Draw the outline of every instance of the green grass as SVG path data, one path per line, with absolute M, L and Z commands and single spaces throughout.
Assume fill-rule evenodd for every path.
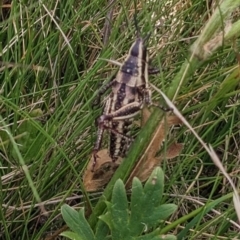
M 67 203 L 78 208 L 90 204 L 94 207 L 102 193 L 86 195 L 80 178 L 90 157 L 96 135 L 95 118 L 101 114 L 101 109 L 92 109 L 91 104 L 100 85 L 107 81 L 117 68 L 98 58 L 114 59 L 122 62 L 135 38 L 135 31 L 133 23 L 134 5 L 133 1 L 120 1 L 109 6 L 103 1 L 27 1 L 11 1 L 11 5 L 2 5 L 1 11 L 0 58 L 0 107 L 1 111 L 0 128 L 0 172 L 1 176 L 0 187 L 0 220 L 1 224 L 0 235 L 2 239 L 39 239 L 49 237 L 65 225 L 60 213 L 60 208 L 63 203 Z M 239 176 L 239 82 L 239 23 L 239 11 L 235 10 L 240 1 L 224 1 L 224 12 L 220 15 L 215 15 L 214 8 L 201 1 L 164 1 L 148 3 L 138 2 L 138 18 L 143 34 L 152 32 L 149 48 L 153 66 L 157 66 L 162 70 L 160 74 L 149 78 L 149 81 L 166 93 L 205 142 L 211 144 L 236 184 Z M 237 220 L 231 197 L 232 188 L 212 162 L 209 156 L 197 140 L 186 127 L 182 126 L 169 134 L 168 141 L 176 140 L 185 144 L 184 150 L 179 157 L 162 163 L 165 174 L 165 201 L 178 204 L 178 212 L 169 220 L 174 224 L 181 219 L 178 226 L 173 224 L 172 232 L 188 239 L 230 239 L 237 238 L 239 228 L 233 225 Z M 129 153 L 128 160 L 124 162 L 105 191 L 104 196 L 108 198 L 114 181 L 120 176 L 124 179 L 138 157 L 144 149 L 162 114 L 156 110 L 148 123 L 140 133 Z M 113 17 L 110 21 L 110 33 L 107 43 L 103 45 L 103 29 L 107 14 L 113 8 Z M 211 211 L 195 218 L 194 211 L 206 203 L 210 205 Z M 233 23 L 222 44 L 220 40 L 222 30 L 230 18 Z M 159 93 L 153 92 L 154 101 L 163 101 Z M 104 207 L 103 203 L 98 203 L 95 214 L 100 213 Z M 39 207 L 43 204 L 48 214 L 46 218 Z M 227 17 L 227 11 L 232 12 L 231 18 Z M 94 226 L 94 215 L 90 221 Z M 208 21 L 212 15 L 211 25 Z M 146 141 L 142 145 L 142 137 Z

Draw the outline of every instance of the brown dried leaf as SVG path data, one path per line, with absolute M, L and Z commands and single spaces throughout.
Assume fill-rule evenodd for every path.
M 120 163 L 122 160 L 122 158 L 119 158 L 116 162 L 112 162 L 112 160 L 109 155 L 107 149 L 103 149 L 98 152 L 98 157 L 97 162 L 94 169 L 94 172 L 92 172 L 93 160 L 93 156 L 91 159 L 88 164 L 83 176 L 83 183 L 87 192 L 89 192 L 96 191 L 102 188 L 107 184 L 118 167 Z
M 131 185 L 132 180 L 135 176 L 139 178 L 142 182 L 146 180 L 150 175 L 153 169 L 158 165 L 160 165 L 162 159 L 161 155 L 159 158 L 155 158 L 157 152 L 165 139 L 165 135 L 167 134 L 168 130 L 168 128 L 174 125 L 181 124 L 181 120 L 175 116 L 171 116 L 167 115 L 166 118 L 161 121 L 148 147 L 143 155 L 143 156 L 138 162 L 127 181 L 126 185 L 128 189 Z M 177 145 L 179 144 L 175 143 L 177 144 L 172 144 L 167 150 L 166 154 L 164 156 L 168 159 L 178 156 L 181 151 L 183 146 L 182 144 Z M 144 110 L 149 112 L 148 109 Z
M 184 144 L 180 143 L 175 143 L 175 142 L 171 144 L 168 148 L 166 154 L 161 155 L 160 157 L 162 158 L 166 157 L 166 159 L 172 159 L 178 156 L 179 156 L 179 155 L 183 148 Z
M 142 112 L 142 118 L 141 122 L 142 124 L 140 125 L 144 126 L 149 118 L 151 114 L 151 111 L 145 106 L 144 105 Z
M 160 165 L 162 160 L 165 158 L 166 159 L 171 159 L 178 156 L 182 150 L 183 148 L 183 144 L 179 143 L 172 143 L 168 148 L 166 153 L 157 158 L 153 157 L 154 158 L 149 158 L 141 164 L 141 166 L 135 174 L 137 174 L 134 176 L 138 177 L 141 182 L 145 182 L 148 178 L 152 172 L 155 167 Z M 128 189 L 130 186 L 128 186 L 129 184 L 127 185 Z M 132 182 L 127 181 L 130 183 Z

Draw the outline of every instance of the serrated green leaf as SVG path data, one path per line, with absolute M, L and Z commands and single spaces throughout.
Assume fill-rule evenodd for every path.
M 177 238 L 173 235 L 164 235 L 152 237 L 148 235 L 143 235 L 145 236 L 141 236 L 135 239 L 136 240 L 176 240 Z
M 161 168 L 159 167 L 156 167 L 147 181 L 144 187 L 144 191 L 146 195 L 146 198 L 150 200 L 152 205 L 156 206 L 159 205 L 159 204 L 161 200 L 164 188 L 164 174 Z
M 132 194 L 130 206 L 130 212 L 129 210 L 125 188 L 123 182 L 119 179 L 114 186 L 113 191 L 111 203 L 106 201 L 108 212 L 104 215 L 99 218 L 108 225 L 111 231 L 113 240 L 125 239 L 132 240 L 136 239 L 157 240 L 162 238 L 159 234 L 159 230 L 150 233 L 140 237 L 137 236 L 141 235 L 146 227 L 149 228 L 154 227 L 160 221 L 165 219 L 171 215 L 176 209 L 176 205 L 172 204 L 167 204 L 161 205 L 161 200 L 163 189 L 163 173 L 161 169 L 157 168 L 152 174 L 149 179 L 144 188 L 143 187 L 141 182 L 136 178 L 134 178 L 132 186 Z
M 141 183 L 138 180 L 134 179 L 132 193 L 131 212 L 130 223 L 130 227 L 132 236 L 137 236 L 142 233 L 145 223 L 147 226 L 152 225 L 161 220 L 162 212 L 156 211 L 160 203 L 163 191 L 163 173 L 160 168 L 156 168 L 151 175 L 148 180 L 143 191 Z
M 159 233 L 159 229 L 156 229 L 155 231 L 148 233 L 144 235 L 138 237 L 134 239 L 137 240 L 166 240 L 164 239 L 172 240 L 176 240 L 176 237 L 173 235 L 160 235 Z
M 104 215 L 99 216 L 99 219 L 103 221 L 104 223 L 105 221 L 105 225 L 106 223 L 111 230 L 114 228 L 112 216 L 110 213 L 111 212 L 108 212 Z
M 64 219 L 70 229 L 79 235 L 80 238 L 81 236 L 81 240 L 93 240 L 95 239 L 94 234 L 86 219 L 85 220 L 84 212 L 84 208 L 80 209 L 80 210 L 78 213 L 76 210 L 69 206 L 65 204 L 61 207 L 61 212 Z
M 113 189 L 112 200 L 112 209 L 111 213 L 114 220 L 115 220 L 114 223 L 116 226 L 127 224 L 126 223 L 128 220 L 129 215 L 128 214 L 128 204 L 126 192 L 125 187 L 122 181 L 122 180 L 119 179 L 116 183 Z
M 63 236 L 73 240 L 82 240 L 81 236 L 80 238 L 79 235 L 77 233 L 69 231 L 64 231 L 66 232 L 63 232 L 59 235 L 62 236 Z
M 144 235 L 138 236 L 140 237 L 135 238 L 135 240 L 159 240 L 161 236 L 160 237 L 159 232 L 160 231 L 156 230 L 155 231 L 148 233 Z
M 143 223 L 145 223 L 148 227 L 152 227 L 156 225 L 156 223 L 161 222 L 159 221 L 167 219 L 170 215 L 176 211 L 177 207 L 175 204 L 164 204 L 159 206 L 152 211 L 151 210 L 151 214 L 145 214 L 143 220 L 142 218 Z
M 116 240 L 121 239 L 131 239 L 130 236 L 128 225 L 129 220 L 128 205 L 127 197 L 125 187 L 122 181 L 121 179 L 117 180 L 114 186 L 113 190 L 111 204 L 110 202 L 106 202 L 108 211 L 106 214 L 99 217 L 101 220 L 107 224 L 111 231 L 113 240 L 116 239 Z
M 177 205 L 173 204 L 164 204 L 160 205 L 157 209 L 156 207 L 156 212 L 160 212 L 161 214 L 161 220 L 165 220 L 174 213 L 177 209 Z
M 136 178 L 133 179 L 132 189 L 132 193 L 130 206 L 131 212 L 130 218 L 129 227 L 131 230 L 131 235 L 133 236 L 137 236 L 142 233 L 142 231 L 144 227 L 140 220 L 141 220 L 142 216 L 142 212 L 141 209 L 145 208 L 145 201 L 143 187 L 141 182 Z
M 105 203 L 107 207 L 107 208 L 110 212 L 112 205 L 112 203 L 108 201 L 105 201 Z
M 128 205 L 127 197 L 125 187 L 122 181 L 120 179 L 116 181 L 116 182 L 113 189 L 112 200 L 111 216 L 112 218 L 114 228 L 112 230 L 112 239 L 117 239 L 115 240 L 122 239 L 130 239 L 129 232 L 128 224 L 129 220 Z
M 106 240 L 110 232 L 108 225 L 103 221 L 98 221 L 96 226 L 96 230 L 95 237 L 97 240 Z M 102 220 L 101 218 L 103 217 L 101 216 L 98 218 Z

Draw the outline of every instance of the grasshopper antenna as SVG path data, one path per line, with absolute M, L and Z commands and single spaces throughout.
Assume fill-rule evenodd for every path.
M 134 16 L 134 23 L 137 33 L 137 37 L 140 37 L 140 30 L 138 25 L 137 16 L 137 5 L 136 0 L 134 2 L 134 7 L 135 11 Z
M 134 2 L 134 6 L 135 10 L 134 17 L 134 23 L 137 33 L 136 35 L 138 39 L 140 36 L 140 30 L 137 19 L 137 5 L 135 0 Z M 151 35 L 151 33 L 148 33 L 144 39 L 143 40 L 144 43 L 146 43 L 149 39 Z
M 140 31 L 137 20 L 137 14 L 135 11 L 134 16 L 134 23 L 137 33 L 137 37 L 140 37 Z

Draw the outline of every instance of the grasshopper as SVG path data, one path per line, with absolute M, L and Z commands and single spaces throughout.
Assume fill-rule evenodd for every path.
M 148 61 L 149 61 L 147 49 L 147 42 L 150 36 L 150 33 L 144 38 L 140 37 L 138 26 L 135 17 L 135 24 L 137 32 L 137 37 L 135 41 L 132 45 L 124 62 L 121 64 L 117 62 L 110 60 L 109 61 L 120 66 L 119 70 L 109 83 L 104 86 L 99 90 L 97 100 L 99 100 L 101 96 L 107 89 L 111 88 L 111 92 L 106 102 L 103 113 L 97 120 L 98 129 L 97 134 L 97 139 L 94 146 L 93 153 L 93 163 L 92 172 L 94 169 L 98 156 L 97 154 L 101 147 L 104 130 L 108 129 L 110 132 L 109 155 L 114 163 L 119 157 L 124 157 L 128 149 L 130 144 L 134 140 L 129 135 L 130 126 L 132 125 L 134 117 L 138 114 L 145 104 L 149 106 L 153 105 L 151 98 L 151 91 L 149 87 L 148 78 L 148 74 L 155 74 L 159 72 L 159 70 L 149 68 Z

